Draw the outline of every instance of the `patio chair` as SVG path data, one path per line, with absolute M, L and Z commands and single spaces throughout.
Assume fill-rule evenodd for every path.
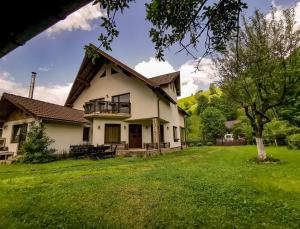
M 114 157 L 116 154 L 116 150 L 118 146 L 117 143 L 116 145 L 112 146 L 114 145 L 111 145 L 111 150 L 106 150 L 102 153 L 103 155 L 103 157 Z

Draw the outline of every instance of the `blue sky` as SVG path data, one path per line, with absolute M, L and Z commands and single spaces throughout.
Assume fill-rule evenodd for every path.
M 26 43 L 25 45 L 16 49 L 0 60 L 0 93 L 4 91 L 26 95 L 30 79 L 31 71 L 38 72 L 37 85 L 40 91 L 37 96 L 44 91 L 44 95 L 40 99 L 46 99 L 52 96 L 52 100 L 62 103 L 75 77 L 78 70 L 84 54 L 83 48 L 85 44 L 92 43 L 97 44 L 97 37 L 101 31 L 97 17 L 100 12 L 96 9 L 91 9 L 91 6 L 87 6 L 85 10 L 83 9 L 70 18 L 68 17 L 63 24 L 54 26 L 49 30 L 42 33 Z M 188 71 L 192 72 L 191 63 L 191 58 L 183 53 L 175 54 L 179 47 L 175 47 L 170 50 L 166 51 L 166 63 L 159 63 L 152 58 L 155 52 L 154 47 L 149 37 L 148 32 L 150 26 L 149 22 L 145 21 L 145 1 L 141 0 L 137 0 L 123 15 L 119 15 L 117 19 L 118 26 L 120 33 L 119 37 L 115 40 L 112 46 L 113 50 L 110 54 L 123 62 L 133 68 L 148 76 L 164 73 L 174 70 Z M 193 75 L 193 79 L 191 83 L 188 73 L 182 75 L 182 80 L 187 86 L 190 82 L 192 87 L 186 87 L 187 92 L 182 93 L 185 95 L 199 89 L 203 89 L 207 87 L 209 80 L 205 80 L 206 73 L 211 71 L 209 65 L 211 64 L 208 59 L 204 64 L 204 70 L 197 75 Z M 245 13 L 248 17 L 253 13 L 254 9 L 259 9 L 265 13 L 269 12 L 271 5 L 271 0 L 248 0 L 249 8 Z M 294 5 L 299 1 L 291 0 L 278 0 L 272 3 L 284 7 Z M 203 50 L 200 50 L 199 55 L 200 57 Z

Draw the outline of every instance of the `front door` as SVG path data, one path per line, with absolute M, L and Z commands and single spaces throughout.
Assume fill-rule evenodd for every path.
M 132 124 L 130 124 L 129 127 L 129 148 L 142 148 L 142 125 Z

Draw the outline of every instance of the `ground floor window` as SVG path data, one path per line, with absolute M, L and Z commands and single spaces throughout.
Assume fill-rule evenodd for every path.
M 89 138 L 90 128 L 88 127 L 84 127 L 83 130 L 83 141 L 85 142 L 89 142 Z
M 177 127 L 175 126 L 173 126 L 173 134 L 174 142 L 178 142 L 179 139 L 178 138 Z
M 22 124 L 18 125 L 15 125 L 13 126 L 11 142 L 14 143 L 18 143 L 22 142 L 26 140 L 27 126 L 27 124 Z
M 119 124 L 105 124 L 105 143 L 120 143 L 121 139 L 121 125 Z

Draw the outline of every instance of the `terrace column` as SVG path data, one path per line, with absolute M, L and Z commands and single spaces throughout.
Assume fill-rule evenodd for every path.
M 152 119 L 153 123 L 153 143 L 157 143 L 158 150 L 160 153 L 160 123 L 159 118 L 154 118 Z

